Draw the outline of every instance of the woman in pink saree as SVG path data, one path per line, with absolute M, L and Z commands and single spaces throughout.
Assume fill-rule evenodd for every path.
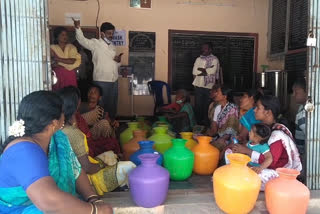
M 57 27 L 54 31 L 55 44 L 51 45 L 51 49 L 52 65 L 53 70 L 56 74 L 58 80 L 56 84 L 52 86 L 54 91 L 64 87 L 69 86 L 73 86 L 77 87 L 76 67 L 77 68 L 81 65 L 81 55 L 77 51 L 76 47 L 68 42 L 68 38 L 67 31 L 64 27 Z

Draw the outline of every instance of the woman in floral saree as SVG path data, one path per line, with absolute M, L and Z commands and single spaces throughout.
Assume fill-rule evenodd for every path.
M 124 187 L 128 182 L 128 172 L 136 167 L 132 162 L 128 161 L 121 161 L 117 163 L 115 160 L 111 165 L 107 165 L 98 158 L 94 156 L 90 156 L 88 153 L 89 150 L 86 136 L 84 134 L 77 126 L 76 113 L 79 106 L 80 97 L 79 94 L 79 90 L 76 88 L 71 86 L 62 89 L 57 92 L 64 101 L 65 125 L 62 131 L 68 136 L 72 147 L 77 157 L 83 168 L 86 172 L 97 193 L 102 196 L 106 192 L 112 191 L 118 187 Z
M 209 129 L 207 134 L 216 138 L 213 144 L 216 147 L 221 151 L 226 147 L 231 136 L 235 136 L 238 134 L 239 122 L 239 118 L 238 120 L 239 114 L 238 107 L 233 103 L 232 90 L 228 88 L 218 85 L 214 85 L 211 92 L 212 93 L 211 97 L 218 103 L 215 107 L 210 129 Z
M 98 85 L 93 85 L 89 88 L 88 95 L 88 103 L 81 103 L 78 109 L 76 116 L 77 127 L 85 134 L 88 142 L 90 156 L 94 157 L 103 153 L 107 151 L 112 150 L 115 154 L 119 155 L 121 153 L 120 149 L 120 145 L 118 141 L 115 136 L 115 131 L 119 124 L 116 120 L 111 120 L 108 113 L 100 106 L 98 104 L 102 96 L 102 90 Z

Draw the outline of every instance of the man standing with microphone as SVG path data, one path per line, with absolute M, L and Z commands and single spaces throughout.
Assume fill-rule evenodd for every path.
M 92 60 L 94 65 L 93 78 L 94 83 L 102 88 L 102 106 L 106 112 L 108 112 L 111 119 L 114 120 L 116 116 L 117 111 L 118 95 L 118 68 L 120 64 L 122 53 L 120 55 L 116 55 L 116 48 L 112 43 L 112 39 L 115 29 L 115 27 L 110 22 L 105 22 L 101 25 L 100 30 L 100 39 L 89 39 L 85 38 L 82 31 L 80 27 L 80 21 L 74 20 L 73 18 L 76 34 L 76 38 L 79 43 L 85 48 L 92 52 Z

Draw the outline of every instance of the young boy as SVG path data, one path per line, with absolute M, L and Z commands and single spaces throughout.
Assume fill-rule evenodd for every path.
M 295 134 L 296 144 L 299 151 L 300 155 L 304 155 L 305 145 L 305 130 L 306 116 L 306 112 L 304 109 L 304 105 L 306 102 L 307 98 L 306 85 L 305 80 L 301 79 L 303 80 L 298 80 L 294 82 L 292 89 L 293 91 L 293 95 L 297 104 L 299 104 L 299 108 L 297 114 L 296 113 L 295 125 L 296 123 Z

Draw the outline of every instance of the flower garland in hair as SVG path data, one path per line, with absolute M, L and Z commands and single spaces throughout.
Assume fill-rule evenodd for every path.
M 8 130 L 9 136 L 19 137 L 22 137 L 25 133 L 25 128 L 24 124 L 25 124 L 23 120 L 20 119 L 20 120 L 15 121 L 9 128 L 9 132 Z

